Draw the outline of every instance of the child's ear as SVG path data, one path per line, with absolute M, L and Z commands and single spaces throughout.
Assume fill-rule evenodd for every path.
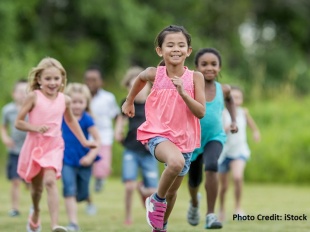
M 162 51 L 160 47 L 156 47 L 156 51 L 159 57 L 160 57 L 164 56 L 162 55 Z
M 192 51 L 192 47 L 189 47 L 187 53 L 187 57 L 189 57 L 191 55 Z

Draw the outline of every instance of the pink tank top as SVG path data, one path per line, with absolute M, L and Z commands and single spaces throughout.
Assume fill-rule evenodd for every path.
M 182 153 L 192 152 L 196 148 L 200 148 L 200 124 L 199 119 L 195 116 L 193 114 L 187 106 L 170 79 L 167 75 L 165 66 L 158 66 L 153 86 L 151 92 L 146 101 L 145 107 L 146 121 L 138 128 L 137 135 L 137 140 L 141 141 L 143 144 L 147 143 L 149 139 L 159 136 L 167 138 L 179 148 Z M 184 67 L 185 71 L 182 77 L 185 91 L 194 99 L 193 71 L 188 70 L 188 68 Z

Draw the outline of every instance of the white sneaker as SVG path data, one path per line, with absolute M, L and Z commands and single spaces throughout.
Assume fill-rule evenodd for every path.
M 213 213 L 206 215 L 206 222 L 205 229 L 218 229 L 222 228 L 222 223 L 218 221 L 217 216 Z
M 96 207 L 94 206 L 96 205 L 91 204 L 87 204 L 86 209 L 86 213 L 89 215 L 96 215 L 97 211 Z
M 200 218 L 199 206 L 200 202 L 201 195 L 199 192 L 197 195 L 198 202 L 198 206 L 197 207 L 193 207 L 192 204 L 192 202 L 190 202 L 189 208 L 187 212 L 187 221 L 190 225 L 195 226 L 199 224 Z

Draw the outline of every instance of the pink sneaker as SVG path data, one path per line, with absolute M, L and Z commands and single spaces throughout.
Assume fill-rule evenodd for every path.
M 146 210 L 146 218 L 148 223 L 153 229 L 153 231 L 163 231 L 164 232 L 166 230 L 163 230 L 164 216 L 166 211 L 167 203 L 165 202 L 160 202 L 156 201 L 153 197 L 153 195 L 151 195 L 151 196 L 147 198 L 145 202 Z

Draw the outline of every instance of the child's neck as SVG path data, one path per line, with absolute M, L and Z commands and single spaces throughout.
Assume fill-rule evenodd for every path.
M 74 114 L 74 116 L 79 122 L 80 118 L 81 120 L 82 114 Z
M 185 72 L 184 65 L 176 65 L 178 66 L 171 65 L 167 65 L 166 68 L 167 76 L 170 78 L 177 77 L 181 77 L 184 73 Z

